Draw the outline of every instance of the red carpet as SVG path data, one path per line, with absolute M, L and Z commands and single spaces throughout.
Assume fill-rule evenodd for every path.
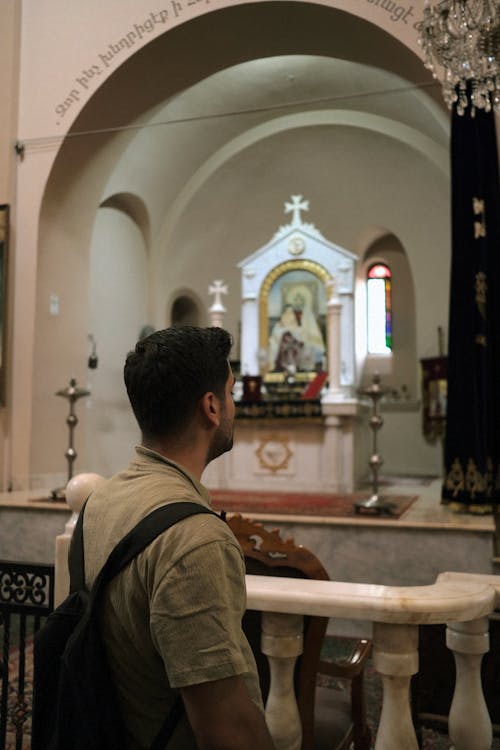
M 341 495 L 333 494 L 318 494 L 242 491 L 231 490 L 210 490 L 214 509 L 251 515 L 252 511 L 260 513 L 276 513 L 284 515 L 295 515 L 337 517 L 362 517 L 356 513 L 352 504 L 357 500 L 370 498 L 370 493 L 361 493 Z M 390 517 L 399 518 L 416 500 L 417 496 L 392 496 L 386 496 L 394 506 Z M 370 517 L 381 517 L 370 514 Z M 368 514 L 363 513 L 363 518 Z

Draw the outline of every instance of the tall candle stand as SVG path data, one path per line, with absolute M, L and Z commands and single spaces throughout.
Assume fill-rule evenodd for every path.
M 78 399 L 90 395 L 90 391 L 79 387 L 78 388 L 76 379 L 70 378 L 69 386 L 56 392 L 55 396 L 60 396 L 67 399 L 69 403 L 69 412 L 66 420 L 69 430 L 69 443 L 65 454 L 68 466 L 68 470 L 67 481 L 69 482 L 73 475 L 73 465 L 76 458 L 77 454 L 74 448 L 74 431 L 78 423 L 78 419 L 75 413 L 75 404 Z M 64 499 L 65 495 L 64 488 L 59 488 L 52 490 L 51 495 L 53 499 Z
M 383 458 L 379 453 L 377 447 L 377 441 L 378 433 L 383 424 L 383 419 L 378 410 L 380 399 L 386 394 L 380 383 L 380 376 L 377 372 L 373 377 L 371 385 L 360 392 L 372 400 L 372 413 L 369 421 L 369 425 L 372 431 L 372 454 L 369 460 L 369 464 L 372 472 L 372 493 L 371 497 L 365 500 L 359 500 L 354 503 L 354 508 L 356 513 L 367 512 L 375 514 L 382 514 L 391 515 L 395 504 L 379 496 L 379 470 L 383 463 Z

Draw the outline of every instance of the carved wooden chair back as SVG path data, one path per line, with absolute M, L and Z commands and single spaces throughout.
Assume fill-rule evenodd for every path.
M 235 515 L 227 519 L 229 525 L 240 543 L 245 557 L 247 573 L 254 574 L 325 580 L 329 579 L 327 572 L 314 554 L 304 547 L 296 545 L 293 539 L 282 539 L 278 529 L 268 531 L 260 524 L 240 515 Z M 313 750 L 316 746 L 314 737 L 316 680 L 320 669 L 321 651 L 329 618 L 315 617 L 304 618 L 304 639 L 303 654 L 297 661 L 295 672 L 295 691 L 302 725 L 303 737 L 301 750 Z M 260 650 L 261 613 L 253 611 L 246 612 L 243 625 L 257 662 L 264 700 L 266 700 L 269 688 L 269 672 L 267 660 Z

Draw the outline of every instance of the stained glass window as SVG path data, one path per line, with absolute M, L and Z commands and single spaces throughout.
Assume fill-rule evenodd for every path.
M 367 274 L 367 330 L 368 354 L 385 354 L 392 352 L 392 317 L 391 294 L 391 272 L 387 264 L 377 263 L 369 267 Z

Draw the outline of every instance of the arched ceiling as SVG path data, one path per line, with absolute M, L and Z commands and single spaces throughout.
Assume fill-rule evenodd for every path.
M 172 96 L 219 71 L 235 67 L 244 62 L 253 62 L 253 66 L 246 69 L 252 83 L 255 69 L 259 67 L 259 61 L 272 57 L 296 55 L 332 57 L 338 60 L 355 62 L 395 74 L 414 85 L 425 84 L 431 97 L 442 106 L 440 89 L 417 56 L 396 38 L 373 24 L 347 12 L 310 2 L 279 2 L 248 3 L 211 12 L 172 29 L 155 39 L 129 58 L 104 82 L 84 108 L 72 127 L 72 133 L 87 131 L 94 128 L 119 127 L 138 118 L 143 113 Z M 313 82 L 309 76 L 302 93 L 309 95 Z M 236 86 L 244 85 L 243 75 Z M 146 68 L 149 76 L 143 79 Z
M 153 251 L 151 256 L 166 255 L 178 220 L 215 173 L 230 164 L 246 164 L 238 157 L 246 151 L 259 157 L 259 144 L 268 159 L 270 144 L 279 146 L 279 136 L 301 129 L 308 133 L 319 127 L 349 131 L 349 148 L 367 153 L 390 140 L 406 148 L 397 150 L 398 159 L 405 159 L 408 152 L 442 174 L 446 168 L 449 116 L 441 102 L 440 91 L 416 55 L 393 37 L 372 24 L 345 12 L 311 3 L 273 2 L 240 5 L 207 14 L 163 34 L 128 59 L 96 92 L 77 119 L 58 156 L 48 194 L 65 192 L 64 183 L 71 184 L 75 177 L 66 165 L 74 163 L 71 151 L 79 149 L 78 158 L 87 173 L 91 164 L 95 207 L 121 193 L 136 196 L 145 206 Z
M 398 74 L 362 63 L 317 55 L 282 55 L 253 60 L 228 67 L 205 78 L 153 108 L 148 117 L 143 113 L 140 127 L 130 140 L 122 156 L 116 163 L 104 191 L 104 198 L 117 192 L 137 190 L 150 209 L 158 253 L 164 256 L 179 220 L 196 194 L 222 166 L 237 158 L 245 149 L 258 147 L 261 142 L 293 129 L 312 129 L 317 126 L 350 128 L 359 142 L 376 133 L 405 145 L 444 174 L 448 171 L 448 116 L 423 89 L 414 86 Z
M 447 116 L 442 104 L 439 90 L 417 56 L 390 34 L 356 16 L 321 5 L 297 2 L 248 3 L 212 12 L 166 32 L 128 59 L 96 92 L 73 125 L 72 137 L 80 133 L 112 131 L 126 158 L 115 160 L 100 201 L 115 191 L 130 191 L 130 185 L 119 185 L 128 166 L 133 167 L 139 195 L 145 187 L 140 180 L 145 179 L 155 192 L 159 172 L 168 172 L 168 185 L 176 192 L 215 150 L 256 126 L 292 112 L 339 109 L 380 115 L 420 131 L 440 144 L 446 144 Z M 69 143 L 61 147 L 62 158 Z M 159 214 L 163 213 L 166 206 L 158 206 Z

